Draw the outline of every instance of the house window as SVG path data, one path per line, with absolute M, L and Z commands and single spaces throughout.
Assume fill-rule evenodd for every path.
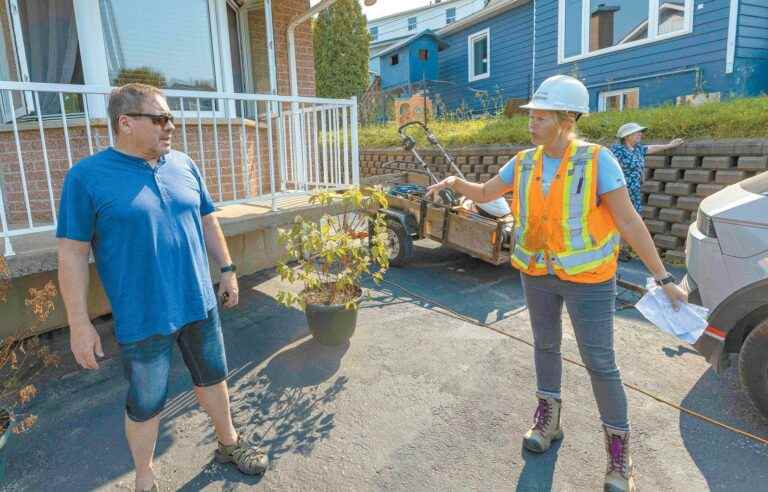
M 456 8 L 451 7 L 453 8 L 448 8 L 446 11 L 446 24 L 450 24 L 455 22 L 456 20 Z
M 560 63 L 652 42 L 675 36 L 689 33 L 692 29 L 692 0 L 559 0 L 558 57 Z
M 408 31 L 415 31 L 417 28 L 417 17 L 412 17 L 408 18 Z
M 662 36 L 686 30 L 685 22 L 686 18 L 686 0 L 663 0 L 659 2 L 657 19 L 658 25 L 658 35 Z
M 635 109 L 639 107 L 639 88 L 632 88 L 623 90 L 604 92 L 600 93 L 599 97 L 598 106 L 599 111 L 622 111 L 626 109 Z
M 426 49 L 420 49 L 419 52 L 419 59 L 425 61 L 427 61 L 429 58 L 429 51 Z
M 107 54 L 109 79 L 112 85 L 121 85 L 128 82 L 141 82 L 165 88 L 210 91 L 217 91 L 217 85 L 210 14 L 208 0 L 136 0 L 132 2 L 113 0 L 100 0 L 102 23 Z M 158 19 L 174 19 L 171 23 L 157 22 Z
M 244 59 L 242 49 L 242 43 L 240 25 L 241 22 L 239 10 L 236 5 L 227 2 L 227 16 L 229 36 L 230 57 L 231 61 L 233 76 L 233 88 L 236 93 L 245 93 L 244 66 Z
M 378 26 L 374 26 L 369 29 L 369 33 L 372 41 L 377 41 L 378 39 L 379 28 Z
M 474 81 L 490 77 L 490 38 L 489 29 L 484 30 L 470 35 L 468 39 L 468 51 L 469 81 Z
M 395 54 L 391 56 L 390 60 L 390 64 L 393 65 L 398 65 L 399 63 L 399 55 L 397 54 Z
M 19 71 L 21 81 L 72 84 L 84 84 L 84 79 L 74 10 L 72 1 L 26 0 L 21 2 L 11 0 L 11 14 L 18 55 Z M 21 115 L 29 113 L 56 114 L 61 113 L 58 95 L 54 93 L 39 93 L 40 108 L 35 108 L 35 102 L 30 92 L 25 94 L 14 101 L 16 115 Z M 82 98 L 77 95 L 68 95 L 65 99 L 65 111 L 70 112 L 82 112 Z M 4 108 L 4 120 L 10 117 L 9 108 Z

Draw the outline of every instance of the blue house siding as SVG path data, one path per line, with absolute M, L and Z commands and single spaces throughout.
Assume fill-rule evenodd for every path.
M 699 93 L 719 93 L 721 98 L 756 96 L 768 92 L 768 0 L 740 0 L 736 25 L 733 70 L 728 73 L 728 48 L 730 0 L 694 0 L 691 20 L 692 32 L 645 44 L 558 64 L 558 0 L 539 0 L 535 2 L 526 2 L 451 33 L 449 27 L 443 30 L 442 37 L 450 46 L 439 54 L 437 77 L 430 77 L 432 65 L 427 68 L 430 96 L 438 96 L 449 112 L 463 106 L 475 112 L 487 109 L 487 98 L 524 99 L 547 77 L 557 74 L 571 74 L 581 79 L 590 91 L 590 104 L 593 111 L 598 109 L 600 94 L 623 89 L 638 89 L 640 107 L 676 103 L 678 97 Z M 490 36 L 490 78 L 469 82 L 468 36 L 487 29 Z M 411 79 L 422 79 L 410 68 Z M 536 23 L 534 40 L 533 31 L 534 7 Z
M 408 83 L 409 81 L 410 69 L 409 67 L 410 63 L 408 51 L 408 47 L 406 46 L 394 53 L 381 57 L 381 67 L 382 89 L 385 89 Z M 391 59 L 396 53 L 400 62 L 396 65 L 391 65 Z
M 768 93 L 768 3 L 764 0 L 742 0 L 740 6 L 737 26 L 736 48 L 734 66 L 734 72 L 738 81 L 742 84 L 745 92 L 751 94 Z
M 499 91 L 504 100 L 511 98 L 526 98 L 530 96 L 532 43 L 532 13 L 531 2 L 519 7 L 506 11 L 491 19 L 473 25 L 464 30 L 444 36 L 444 39 L 450 46 L 439 54 L 438 82 L 431 85 L 430 92 L 439 94 L 440 98 L 449 111 L 454 111 L 463 104 L 475 111 L 482 110 L 482 100 L 475 95 L 480 91 L 485 91 L 491 98 Z M 468 55 L 468 41 L 469 35 L 489 28 L 490 40 L 490 78 L 469 82 Z
M 432 38 L 425 37 L 417 40 L 409 46 L 410 50 L 410 80 L 414 82 L 425 80 L 433 80 L 437 78 L 438 72 L 438 49 L 436 41 Z M 426 61 L 420 59 L 420 50 L 427 50 L 428 58 Z
M 700 91 L 707 92 L 721 92 L 723 99 L 733 95 L 756 95 L 761 82 L 756 82 L 753 87 L 746 84 L 739 73 L 726 74 L 725 70 L 730 2 L 726 0 L 713 0 L 705 3 L 702 10 L 693 7 L 693 33 L 665 40 L 561 64 L 557 60 L 558 38 L 558 0 L 540 0 L 537 4 L 537 18 L 536 63 L 535 80 L 537 84 L 549 76 L 560 73 L 571 74 L 580 78 L 590 90 L 592 109 L 597 111 L 599 92 L 638 87 L 640 91 L 640 106 L 649 106 L 675 102 L 676 97 Z M 759 13 L 766 9 L 751 9 L 753 13 Z M 746 4 L 742 9 L 742 15 L 748 10 Z M 761 0 L 751 0 L 752 6 Z
M 380 58 L 378 57 L 374 57 L 369 59 L 369 71 L 374 73 L 375 74 L 381 74 L 381 67 Z

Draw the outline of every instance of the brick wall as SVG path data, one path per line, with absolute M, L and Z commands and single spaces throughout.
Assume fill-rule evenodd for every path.
M 646 180 L 642 188 L 645 206 L 642 215 L 660 251 L 669 261 L 683 261 L 685 243 L 688 227 L 696 218 L 696 212 L 702 199 L 730 184 L 768 170 L 768 140 L 727 140 L 692 142 L 661 155 L 647 156 Z M 450 149 L 463 173 L 472 181 L 483 182 L 494 176 L 503 164 L 525 147 L 501 146 L 479 146 L 468 148 Z M 386 162 L 396 160 L 405 161 L 397 166 L 401 170 L 418 169 L 413 156 L 399 149 L 369 149 L 361 152 L 361 176 L 365 177 L 396 172 L 380 168 Z M 436 151 L 419 152 L 435 174 L 440 178 L 450 173 L 443 157 Z
M 200 133 L 195 121 L 188 121 L 186 127 L 188 153 L 205 173 L 207 185 L 214 200 L 221 201 L 244 197 L 246 186 L 243 179 L 243 149 L 247 157 L 247 165 L 251 167 L 251 190 L 268 192 L 270 188 L 269 156 L 266 129 L 258 131 L 261 156 L 261 174 L 256 159 L 256 134 L 253 122 L 247 124 L 247 143 L 244 150 L 240 143 L 240 122 L 232 122 L 232 155 L 230 156 L 229 128 L 220 122 L 215 129 L 210 122 L 202 124 Z M 43 142 L 36 124 L 20 124 L 19 137 L 31 211 L 35 225 L 52 224 L 52 213 L 43 153 Z M 10 127 L 0 128 L 0 183 L 8 212 L 8 222 L 17 227 L 25 227 L 27 223 L 27 211 L 15 138 Z M 282 0 L 273 2 L 273 21 L 279 94 L 286 95 L 290 93 L 288 69 L 287 29 L 291 19 L 309 9 L 309 0 Z M 257 92 L 267 92 L 269 88 L 264 9 L 260 7 L 248 12 L 252 64 Z M 54 202 L 58 205 L 63 180 L 69 165 L 63 129 L 56 123 L 46 121 L 45 138 Z M 305 22 L 296 29 L 297 61 L 300 96 L 315 96 L 314 59 L 312 37 L 310 22 Z M 70 118 L 68 124 L 71 157 L 73 164 L 91 154 L 83 119 Z M 91 126 L 91 141 L 94 152 L 110 146 L 106 123 L 96 121 Z M 280 184 L 276 127 L 273 128 L 276 184 Z M 182 129 L 180 124 L 174 136 L 173 148 L 184 151 Z M 8 46 L 12 46 L 7 22 L 0 22 Z M 0 18 L 5 19 L 6 1 L 0 0 Z M 222 176 L 220 193 L 218 175 L 219 170 Z M 217 155 L 215 141 L 219 142 Z M 290 134 L 286 140 L 290 147 Z M 261 104 L 259 110 L 264 114 Z
M 278 77 L 278 88 L 280 94 L 290 94 L 288 62 L 287 29 L 292 19 L 309 9 L 309 0 L 280 0 L 273 2 L 273 19 Z M 311 23 L 307 21 L 298 26 L 295 33 L 296 41 L 297 70 L 299 81 L 299 96 L 315 96 L 315 75 L 313 42 L 311 28 Z
M 261 156 L 261 173 L 258 168 L 256 136 L 254 123 L 249 121 L 245 129 L 246 143 L 241 145 L 241 127 L 239 123 L 231 125 L 232 138 L 230 146 L 229 129 L 226 124 L 218 123 L 215 131 L 212 123 L 203 122 L 199 132 L 197 122 L 187 122 L 186 127 L 186 151 L 205 175 L 206 184 L 214 201 L 225 201 L 244 197 L 247 184 L 244 179 L 243 152 L 250 168 L 252 193 L 269 192 L 270 182 L 267 132 L 263 128 L 259 133 L 258 149 Z M 35 225 L 43 225 L 52 223 L 51 203 L 48 188 L 48 181 L 39 130 L 19 131 L 28 196 Z M 27 209 L 25 201 L 17 150 L 13 132 L 0 132 L 0 179 L 9 222 L 17 227 L 27 227 Z M 54 199 L 57 208 L 65 174 L 69 168 L 69 161 L 63 128 L 45 128 L 45 141 Z M 68 127 L 71 157 L 73 164 L 90 155 L 87 134 L 83 125 Z M 94 153 L 110 145 L 106 124 L 98 122 L 91 127 L 91 140 Z M 185 151 L 182 130 L 179 126 L 173 137 L 173 148 Z M 279 185 L 280 180 L 279 169 L 275 169 L 275 181 Z M 273 150 L 277 156 L 277 141 Z M 276 159 L 275 168 L 279 167 Z

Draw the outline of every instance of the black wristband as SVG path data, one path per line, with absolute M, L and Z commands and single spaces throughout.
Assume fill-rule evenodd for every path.
M 670 273 L 668 273 L 664 278 L 657 280 L 656 281 L 657 285 L 661 287 L 670 283 L 675 283 L 676 281 L 675 277 Z
M 231 263 L 231 264 L 225 266 L 220 269 L 220 273 L 235 272 L 237 271 L 236 265 Z

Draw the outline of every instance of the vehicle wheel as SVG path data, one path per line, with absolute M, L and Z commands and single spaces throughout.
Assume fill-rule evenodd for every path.
M 408 234 L 404 226 L 399 222 L 389 220 L 387 223 L 387 245 L 390 252 L 389 259 L 391 266 L 401 266 L 405 264 L 412 254 L 413 240 Z
M 741 347 L 739 359 L 739 369 L 741 381 L 752 401 L 759 411 L 768 419 L 768 320 L 764 320 L 751 331 Z

